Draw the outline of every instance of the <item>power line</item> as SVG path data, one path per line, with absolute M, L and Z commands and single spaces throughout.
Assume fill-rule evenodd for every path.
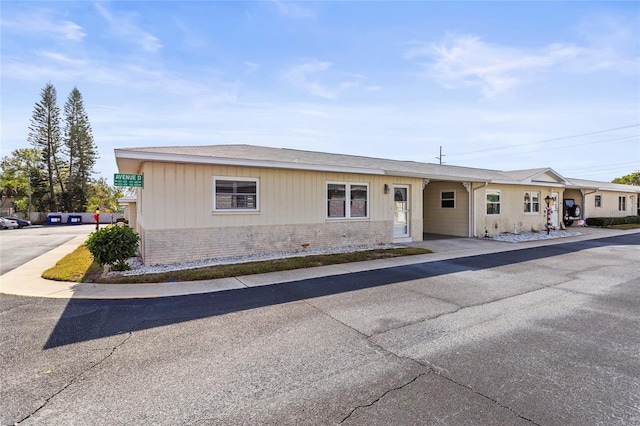
M 554 150 L 559 150 L 578 147 L 608 142 L 623 140 L 625 139 L 640 138 L 640 135 L 634 135 L 632 136 L 627 136 L 616 138 L 609 139 L 605 140 L 601 140 L 570 145 L 565 145 L 554 147 Z M 534 153 L 546 151 L 549 148 L 540 148 L 538 149 L 534 149 L 522 152 L 507 154 L 511 157 L 534 154 Z M 489 151 L 493 149 L 488 149 L 484 151 Z M 483 150 L 479 152 L 484 152 Z
M 532 144 L 539 144 L 553 142 L 557 141 L 603 133 L 636 127 L 640 127 L 640 123 L 636 124 L 628 125 L 614 128 L 607 129 L 595 131 L 579 134 L 555 138 L 543 140 L 535 142 L 528 142 L 520 144 L 499 147 L 483 149 L 482 150 L 449 154 L 451 156 L 467 156 L 473 154 L 505 149 L 512 149 L 519 146 L 523 146 Z
M 559 147 L 553 148 L 556 149 L 560 149 L 569 148 L 588 145 L 597 144 L 599 143 L 615 141 L 640 137 L 640 135 L 632 135 L 634 136 L 629 136 L 611 139 L 605 140 L 596 141 L 570 145 L 564 145 Z M 537 152 L 543 150 L 541 149 L 537 149 L 539 150 L 535 150 L 527 152 L 528 153 Z
M 640 170 L 640 161 L 636 166 L 626 165 L 611 167 L 596 167 L 592 169 L 585 169 L 577 171 L 571 171 L 571 169 L 563 170 L 563 174 L 580 175 L 606 174 L 609 173 L 622 173 L 631 171 L 636 170 L 636 171 Z
M 640 166 L 640 160 L 636 161 L 621 163 L 617 163 L 605 165 L 602 165 L 594 167 L 592 166 L 576 168 L 571 169 L 567 169 L 568 171 L 587 170 L 596 170 L 607 169 L 611 168 L 614 166 L 620 166 L 618 167 L 614 167 L 616 169 L 621 168 L 621 166 L 631 165 L 634 164 L 639 164 Z

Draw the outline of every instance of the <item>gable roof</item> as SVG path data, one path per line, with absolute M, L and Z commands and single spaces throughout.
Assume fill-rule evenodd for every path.
M 228 165 L 299 170 L 322 171 L 410 177 L 434 180 L 469 182 L 481 182 L 523 185 L 541 185 L 576 188 L 640 193 L 640 187 L 585 180 L 565 178 L 550 168 L 543 168 L 509 171 L 503 171 L 408 161 L 392 160 L 369 157 L 248 145 L 210 145 L 206 146 L 178 146 L 123 148 L 114 150 L 118 168 L 121 173 L 138 173 L 143 161 L 169 162 L 195 164 Z
M 298 150 L 247 145 L 212 145 L 208 146 L 185 146 L 114 149 L 119 170 L 124 173 L 137 173 L 142 161 L 156 161 L 203 164 L 231 165 L 306 170 L 414 177 L 429 179 L 460 181 L 477 181 L 512 180 L 500 171 L 408 161 L 391 160 L 367 157 Z
M 546 184 L 550 183 L 555 184 L 566 184 L 566 179 L 552 169 L 547 167 L 548 168 L 543 168 L 520 170 L 510 171 L 504 172 L 513 179 L 522 183 L 541 184 Z

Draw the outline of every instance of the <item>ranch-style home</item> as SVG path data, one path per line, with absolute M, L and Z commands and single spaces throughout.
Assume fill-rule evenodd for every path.
M 550 168 L 514 171 L 501 171 L 286 149 L 244 145 L 215 145 L 209 146 L 154 147 L 115 149 L 115 156 L 120 173 L 143 175 L 143 187 L 137 189 L 137 197 L 123 201 L 127 204 L 126 216 L 140 236 L 143 262 L 151 265 L 255 254 L 368 244 L 421 241 L 425 233 L 469 237 L 543 229 L 546 224 L 546 196 L 551 197 L 552 225 L 559 228 L 568 213 L 564 211 L 563 200 L 571 199 L 584 210 L 576 216 L 622 216 L 635 215 L 640 192 L 640 187 L 565 178 Z

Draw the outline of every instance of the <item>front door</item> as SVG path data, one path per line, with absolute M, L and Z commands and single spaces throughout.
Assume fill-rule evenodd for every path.
M 394 238 L 409 237 L 409 202 L 408 198 L 409 188 L 408 186 L 394 186 L 394 230 L 393 234 Z

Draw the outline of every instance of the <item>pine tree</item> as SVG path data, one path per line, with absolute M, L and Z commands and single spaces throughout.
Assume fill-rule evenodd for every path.
M 48 181 L 49 199 L 49 211 L 58 211 L 58 205 L 55 190 L 56 183 L 60 185 L 60 193 L 64 194 L 64 185 L 62 176 L 60 171 L 62 167 L 61 161 L 60 118 L 60 111 L 57 105 L 57 93 L 55 87 L 49 82 L 41 92 L 41 101 L 36 103 L 34 109 L 29 130 L 28 141 L 37 149 L 41 152 L 43 164 L 44 163 Z
M 65 194 L 66 208 L 70 211 L 85 211 L 87 206 L 89 181 L 97 158 L 97 148 L 94 142 L 91 128 L 80 91 L 75 86 L 68 98 L 64 108 L 65 120 L 64 143 L 68 159 L 67 194 Z

